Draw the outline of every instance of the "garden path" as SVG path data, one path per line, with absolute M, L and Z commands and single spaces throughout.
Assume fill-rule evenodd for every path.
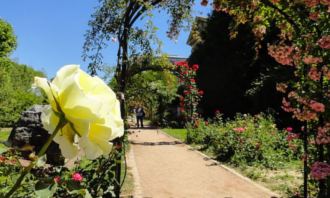
M 214 197 L 219 198 L 266 198 L 275 197 L 270 191 L 262 187 L 216 163 L 202 154 L 192 149 L 188 146 L 158 130 L 152 129 L 132 129 L 129 137 L 131 148 L 129 153 L 128 166 L 132 168 L 132 173 L 135 180 L 135 198 L 140 197 L 151 197 L 156 198 L 161 197 L 168 198 L 172 197 L 201 198 L 210 198 Z

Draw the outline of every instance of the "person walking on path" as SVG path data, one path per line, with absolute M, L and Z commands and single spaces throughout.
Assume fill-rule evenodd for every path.
M 143 121 L 145 114 L 143 107 L 139 105 L 137 109 L 136 107 L 135 114 L 136 112 L 137 125 L 138 129 L 139 127 L 143 128 L 144 127 L 143 125 Z

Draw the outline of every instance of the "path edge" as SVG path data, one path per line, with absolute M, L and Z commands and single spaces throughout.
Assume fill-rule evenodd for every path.
M 131 172 L 133 176 L 133 186 L 134 184 L 133 197 L 136 198 L 142 198 L 143 196 L 141 184 L 140 180 L 140 176 L 137 167 L 134 155 L 133 145 L 131 145 L 129 149 L 128 156 L 128 160 L 127 165 L 131 168 Z
M 193 147 L 170 135 L 160 129 L 155 129 L 159 132 L 160 132 L 166 136 L 172 138 L 181 143 L 186 147 L 191 150 L 196 152 L 203 157 L 204 157 L 215 163 L 219 166 L 223 168 L 229 172 L 235 175 L 249 183 L 250 183 L 261 190 L 262 190 L 270 194 L 275 198 L 281 198 L 281 196 L 262 185 L 241 174 L 235 170 L 225 165 L 220 162 L 215 160 Z

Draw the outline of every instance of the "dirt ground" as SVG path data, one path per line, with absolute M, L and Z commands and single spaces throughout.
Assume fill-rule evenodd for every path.
M 266 189 L 230 171 L 192 149 L 188 146 L 165 134 L 160 131 L 149 129 L 139 130 L 141 129 L 134 129 L 129 137 L 131 144 L 131 148 L 129 156 L 129 166 L 133 167 L 133 174 L 136 185 L 135 193 L 135 197 L 151 197 L 156 198 L 160 197 L 169 198 L 171 197 L 202 198 L 266 198 L 275 197 L 273 193 Z

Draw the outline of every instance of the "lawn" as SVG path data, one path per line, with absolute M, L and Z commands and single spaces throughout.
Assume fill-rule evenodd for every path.
M 183 142 L 187 141 L 186 140 L 187 134 L 187 130 L 185 129 L 177 129 L 169 128 L 165 128 L 161 130 L 168 134 L 182 141 Z
M 4 148 L 5 146 L 6 145 L 2 144 L 2 142 L 7 140 L 9 135 L 10 135 L 11 128 L 0 128 L 0 150 Z

